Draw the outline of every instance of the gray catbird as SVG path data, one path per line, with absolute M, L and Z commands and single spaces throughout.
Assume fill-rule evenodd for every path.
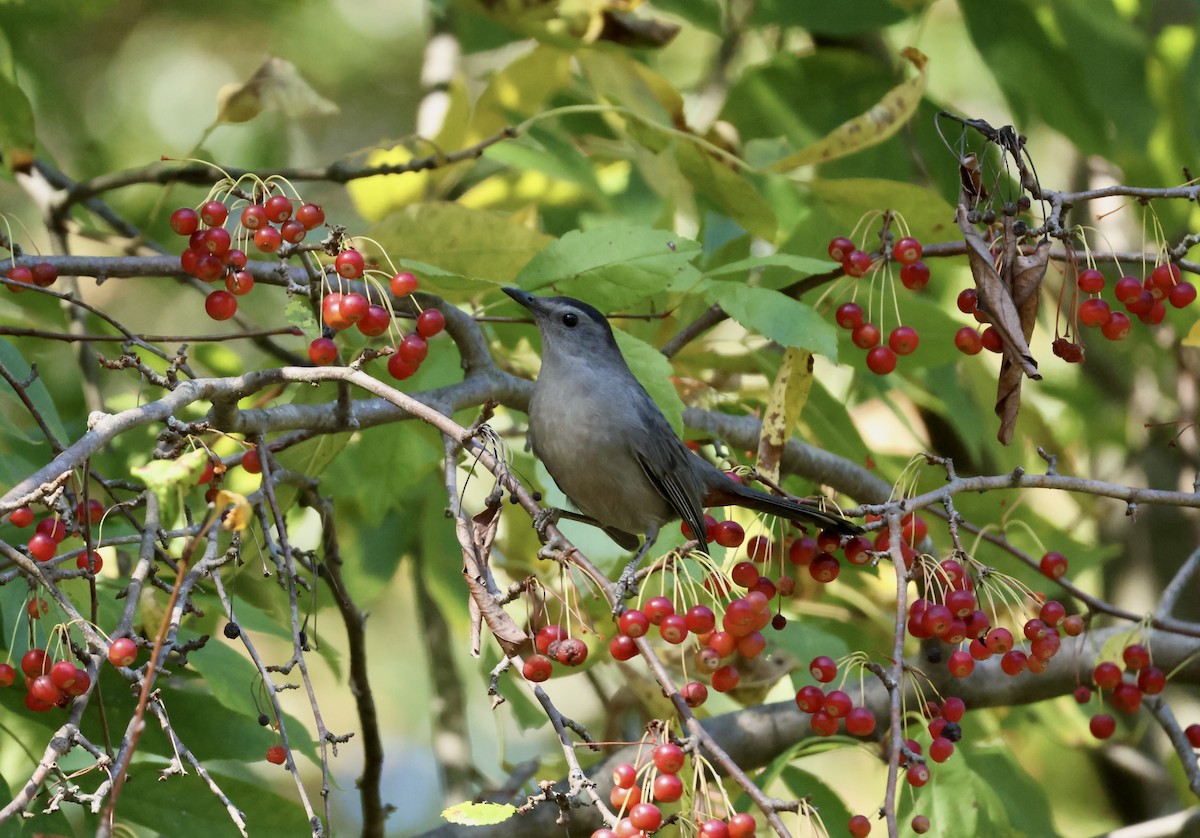
M 598 309 L 568 297 L 538 297 L 512 287 L 503 290 L 531 312 L 542 336 L 542 366 L 528 410 L 531 446 L 561 490 L 583 512 L 625 549 L 636 550 L 638 532 L 646 538 L 621 580 L 630 583 L 633 569 L 654 543 L 662 525 L 681 518 L 706 551 L 704 507 L 735 505 L 852 535 L 862 530 L 843 518 L 820 509 L 746 487 L 688 449 L 673 430 L 658 407 L 631 372 L 616 343 L 610 326 Z

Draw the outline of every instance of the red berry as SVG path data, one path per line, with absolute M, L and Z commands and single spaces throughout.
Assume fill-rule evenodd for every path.
M 898 261 L 905 265 L 909 265 L 914 263 L 921 258 L 922 252 L 922 247 L 919 241 L 913 237 L 906 236 L 895 242 L 893 249 L 893 257 Z
M 837 667 L 833 659 L 825 655 L 821 655 L 814 658 L 811 662 L 809 668 L 810 673 L 815 680 L 822 683 L 828 683 L 834 680 L 837 674 Z
M 188 208 L 178 208 L 170 216 L 169 223 L 173 231 L 177 234 L 183 236 L 189 236 L 197 230 L 199 226 L 199 217 L 195 210 Z
M 988 326 L 983 332 L 981 336 L 981 342 L 983 347 L 991 352 L 1000 353 L 1003 347 L 1003 343 L 999 333 L 994 327 Z
M 972 314 L 978 310 L 978 291 L 974 288 L 967 288 L 960 292 L 957 298 L 956 304 L 959 310 L 967 314 Z
M 662 620 L 659 626 L 660 634 L 665 641 L 674 645 L 681 643 L 686 639 L 689 633 L 684 615 L 676 614 L 667 614 Z
M 205 302 L 205 309 L 210 318 L 219 321 L 227 320 L 234 316 L 238 306 L 236 297 L 227 291 L 217 290 L 208 295 Z
M 350 249 L 340 252 L 335 259 L 335 267 L 338 274 L 347 279 L 354 279 L 362 276 L 365 264 L 363 256 L 357 250 Z
M 301 222 L 294 220 L 290 220 L 281 225 L 280 230 L 281 238 L 285 241 L 292 244 L 297 244 L 304 240 L 308 231 Z
M 418 316 L 416 323 L 416 330 L 422 337 L 431 338 L 442 332 L 445 327 L 445 316 L 440 310 L 434 309 L 427 309 Z
M 707 687 L 703 684 L 699 682 L 689 682 L 681 689 L 681 693 L 687 705 L 692 708 L 701 706 L 707 700 Z
M 939 736 L 932 741 L 929 751 L 929 756 L 934 762 L 941 763 L 946 761 L 954 752 L 954 743 L 949 739 Z
M 368 313 L 369 303 L 366 297 L 357 293 L 347 293 L 342 296 L 339 307 L 339 311 L 341 318 L 351 324 L 357 323 Z
M 42 533 L 35 533 L 28 542 L 28 549 L 31 556 L 36 560 L 40 562 L 46 562 L 53 558 L 56 551 L 57 545 L 53 538 Z
M 1122 680 L 1122 674 L 1120 669 L 1115 663 L 1108 661 L 1104 661 L 1096 666 L 1093 671 L 1093 680 L 1099 689 L 1108 690 L 1113 690 Z
M 411 333 L 405 336 L 397 347 L 397 354 L 408 363 L 415 366 L 420 364 L 428 355 L 428 343 L 420 334 Z
M 851 817 L 848 823 L 848 831 L 852 838 L 867 838 L 871 830 L 871 824 L 868 818 L 860 813 Z
M 628 809 L 641 802 L 641 790 L 639 786 L 635 785 L 627 788 L 615 787 L 610 791 L 610 802 L 613 808 L 618 809 Z
M 1013 638 L 1011 632 L 1005 628 L 1001 627 L 997 627 L 988 633 L 985 643 L 989 651 L 993 654 L 1003 654 L 1013 648 Z
M 1185 728 L 1184 733 L 1190 744 L 1195 748 L 1200 748 L 1200 724 L 1196 724 L 1194 723 Z
M 115 666 L 127 667 L 136 661 L 138 652 L 135 642 L 126 636 L 112 641 L 108 654 L 109 661 Z
M 291 218 L 293 210 L 292 204 L 290 199 L 283 195 L 273 195 L 265 203 L 264 208 L 266 215 L 272 223 L 282 223 Z
M 390 289 L 393 295 L 398 297 L 410 294 L 417 290 L 418 284 L 417 278 L 411 273 L 407 272 L 402 272 L 394 275 L 390 282 Z
M 30 270 L 32 283 L 43 288 L 48 287 L 53 284 L 58 279 L 58 272 L 56 267 L 50 263 L 43 262 L 33 265 Z
M 1124 276 L 1118 280 L 1114 287 L 1114 293 L 1117 300 L 1123 303 L 1128 303 L 1133 300 L 1140 298 L 1143 290 L 1142 283 L 1134 277 L 1128 276 Z
M 261 252 L 266 253 L 272 253 L 278 250 L 282 244 L 283 240 L 281 232 L 272 226 L 267 226 L 254 231 L 253 240 L 256 248 Z
M 845 260 L 855 249 L 853 241 L 843 236 L 839 236 L 832 239 L 829 244 L 827 250 L 830 257 L 836 261 L 841 262 Z
M 9 522 L 19 528 L 25 528 L 33 521 L 34 515 L 32 511 L 29 507 L 20 507 L 9 514 Z
M 1065 607 L 1060 602 L 1053 600 L 1048 600 L 1041 608 L 1039 612 L 1040 619 L 1049 626 L 1053 627 L 1058 625 L 1066 615 Z
M 537 654 L 527 657 L 523 664 L 522 671 L 523 676 L 529 681 L 535 683 L 543 682 L 550 678 L 552 671 L 552 661 L 547 657 L 540 654 Z
M 1137 684 L 1138 688 L 1146 695 L 1157 695 L 1165 689 L 1166 681 L 1165 675 L 1159 668 L 1152 666 L 1148 666 L 1138 673 Z
M 910 823 L 915 834 L 924 834 L 928 832 L 931 826 L 929 818 L 923 815 L 915 815 Z
M 876 346 L 867 353 L 866 362 L 868 368 L 877 375 L 886 375 L 894 371 L 897 361 L 897 354 L 890 347 Z
M 241 464 L 245 471 L 252 474 L 256 474 L 261 473 L 262 467 L 259 452 L 255 449 L 250 449 L 242 456 Z
M 394 354 L 388 358 L 387 365 L 387 370 L 392 377 L 398 380 L 404 380 L 410 377 L 417 372 L 419 365 L 409 362 L 398 354 Z
M 684 767 L 686 756 L 680 747 L 672 743 L 665 743 L 655 748 L 652 755 L 653 760 L 658 770 L 670 774 L 676 774 Z
M 226 276 L 224 282 L 227 291 L 236 296 L 242 296 L 248 293 L 253 287 L 255 283 L 253 277 L 249 272 L 243 271 L 237 271 Z
M 361 333 L 370 337 L 378 336 L 386 332 L 391 322 L 391 315 L 386 308 L 376 305 L 370 305 L 365 315 L 358 321 L 357 326 Z
M 1001 664 L 1001 669 L 1007 674 L 1011 676 L 1015 676 L 1025 669 L 1028 663 L 1028 657 L 1025 652 L 1018 649 L 1012 649 L 1002 655 Z
M 852 251 L 846 257 L 843 261 L 843 269 L 846 275 L 853 277 L 862 277 L 867 273 L 871 266 L 871 259 L 870 255 L 857 249 Z
M 766 536 L 760 535 L 752 538 L 746 543 L 746 551 L 749 558 L 754 562 L 764 562 L 768 560 L 773 551 L 774 545 L 771 539 Z
M 311 204 L 305 204 L 296 210 L 295 215 L 295 219 L 301 223 L 307 230 L 311 230 L 323 224 L 325 220 L 325 214 L 323 210 L 319 205 Z
M 241 214 L 241 225 L 248 230 L 257 230 L 268 225 L 267 213 L 263 205 L 253 204 L 244 208 Z
M 222 228 L 215 228 L 208 231 L 204 241 L 204 249 L 214 256 L 223 257 L 229 253 L 232 245 L 232 239 L 228 231 Z
M 729 819 L 728 826 L 729 834 L 730 838 L 752 838 L 756 828 L 754 817 L 746 813 L 739 813 L 734 815 Z
M 1095 714 L 1089 721 L 1089 727 L 1090 731 L 1095 738 L 1103 740 L 1112 736 L 1115 731 L 1115 720 L 1110 714 Z
M 1167 297 L 1170 304 L 1176 308 L 1183 308 L 1191 304 L 1197 298 L 1197 289 L 1189 282 L 1180 282 L 1168 290 Z M 36 265 L 35 267 L 35 282 L 36 280 Z
M 224 224 L 228 216 L 228 209 L 222 202 L 215 200 L 211 200 L 202 205 L 199 215 L 202 222 L 209 227 L 216 228 Z
M 901 326 L 892 330 L 888 339 L 888 346 L 898 355 L 909 355 L 916 349 L 919 343 L 919 336 L 914 328 L 907 326 Z
M 714 613 L 707 606 L 697 605 L 689 608 L 685 615 L 686 626 L 689 631 L 696 634 L 703 634 L 711 631 L 715 628 L 716 620 Z
M 964 326 L 957 331 L 954 338 L 954 342 L 957 349 L 967 355 L 975 355 L 979 353 L 983 346 L 980 334 L 972 327 L 968 326 Z
M 344 330 L 353 324 L 344 318 L 341 312 L 341 304 L 345 295 L 339 292 L 331 292 L 324 297 L 321 304 L 322 318 L 325 325 L 337 331 Z
M 1077 636 L 1082 633 L 1085 627 L 1085 623 L 1083 617 L 1079 615 L 1070 615 L 1063 619 L 1062 626 L 1064 633 L 1072 637 Z
M 573 667 L 582 665 L 588 657 L 589 650 L 585 642 L 580 639 L 567 637 L 558 643 L 555 656 L 556 660 L 564 666 Z
M 832 582 L 840 573 L 840 563 L 837 558 L 829 554 L 822 554 L 813 560 L 808 567 L 810 576 L 815 580 L 822 583 Z
M 863 323 L 854 328 L 851 333 L 851 340 L 858 347 L 862 349 L 869 349 L 879 344 L 881 333 L 880 329 L 874 323 Z
M 53 683 L 58 689 L 66 691 L 75 683 L 78 670 L 74 664 L 68 661 L 60 661 L 52 666 L 49 673 L 49 677 Z
M 103 567 L 103 560 L 100 554 L 93 550 L 90 554 L 90 562 L 87 553 L 81 553 L 77 558 L 76 564 L 79 569 L 85 569 L 94 574 L 99 573 Z
M 287 759 L 287 753 L 285 748 L 279 744 L 268 747 L 266 754 L 266 758 L 268 762 L 277 765 L 283 765 Z
M 957 650 L 949 655 L 948 664 L 948 669 L 953 676 L 957 678 L 963 678 L 969 676 L 973 671 L 975 666 L 973 658 L 968 652 L 961 650 Z
M 621 614 L 618 620 L 618 629 L 622 635 L 634 638 L 644 636 L 650 627 L 650 620 L 643 611 L 636 609 L 628 609 Z
M 1101 326 L 1101 331 L 1103 336 L 1110 340 L 1117 341 L 1122 340 L 1130 334 L 1131 330 L 1131 322 L 1127 316 L 1121 312 L 1111 312 L 1109 320 Z
M 315 365 L 322 366 L 330 365 L 336 362 L 338 351 L 335 342 L 329 338 L 321 337 L 313 340 L 310 344 L 308 350 L 308 354 L 310 359 Z
M 727 692 L 735 688 L 738 684 L 740 680 L 740 674 L 734 665 L 725 665 L 718 669 L 712 674 L 711 681 L 712 687 L 719 692 Z
M 1107 302 L 1099 298 L 1092 298 L 1084 301 L 1080 304 L 1078 313 L 1080 322 L 1086 326 L 1099 327 L 1104 325 L 1111 319 L 1111 312 Z
M 1179 282 L 1181 278 L 1181 272 L 1178 266 L 1172 263 L 1163 263 L 1158 265 L 1153 269 L 1149 278 L 1155 285 L 1166 291 Z
M 1150 313 L 1155 300 L 1149 291 L 1142 289 L 1138 294 L 1125 301 L 1127 310 L 1140 318 Z
M 49 659 L 44 650 L 39 648 L 35 648 L 28 651 L 22 656 L 20 664 L 21 670 L 27 677 L 32 679 L 49 672 L 51 667 Z
M 1142 644 L 1134 643 L 1124 648 L 1122 652 L 1122 658 L 1127 668 L 1132 672 L 1138 672 L 1150 665 L 1150 657 L 1149 650 Z
M 669 615 L 674 614 L 674 606 L 671 600 L 664 596 L 656 596 L 647 601 L 644 608 L 646 616 L 653 625 L 661 625 L 664 619 Z
M 627 789 L 632 787 L 636 781 L 636 768 L 632 764 L 626 763 L 621 763 L 614 767 L 612 774 L 613 785 L 618 788 Z
M 745 535 L 743 528 L 736 521 L 730 520 L 726 520 L 718 523 L 714 535 L 714 540 L 718 545 L 728 548 L 735 548 L 739 546 L 743 543 Z
M 861 536 L 854 536 L 847 541 L 843 549 L 843 552 L 846 558 L 851 564 L 858 565 L 865 565 L 872 561 L 872 557 L 870 549 L 871 545 L 867 539 Z
M 876 720 L 874 714 L 866 708 L 861 706 L 852 708 L 847 714 L 845 720 L 846 729 L 852 735 L 863 737 L 872 734 L 876 727 Z
M 32 273 L 31 269 L 21 266 L 17 266 L 8 270 L 6 274 L 7 278 L 19 282 L 27 284 L 33 284 L 32 279 Z M 23 292 L 24 289 L 10 285 L 8 287 L 11 292 L 18 293 Z
M 1079 273 L 1077 277 L 1077 287 L 1082 291 L 1086 293 L 1100 293 L 1103 289 L 1105 284 L 1105 280 L 1103 275 L 1100 271 L 1093 268 L 1089 268 Z
M 799 566 L 809 565 L 814 558 L 821 552 L 816 540 L 806 536 L 802 536 L 794 541 L 790 546 L 788 552 L 789 561 L 793 564 Z
M 660 802 L 674 802 L 680 800 L 684 789 L 682 781 L 674 774 L 664 773 L 655 778 L 652 787 L 654 799 Z
M 14 682 L 16 675 L 15 669 L 9 663 L 0 664 L 0 687 L 5 687 L 9 686 Z
M 1055 551 L 1050 551 L 1043 556 L 1040 562 L 1040 570 L 1046 576 L 1053 579 L 1061 578 L 1067 571 L 1067 560 L 1065 556 L 1059 552 Z
M 827 714 L 835 718 L 843 718 L 849 713 L 853 706 L 852 700 L 848 694 L 841 690 L 834 690 L 826 695 L 822 708 Z
M 28 688 L 29 695 L 49 705 L 56 705 L 65 698 L 65 694 L 54 683 L 50 675 L 40 675 L 33 679 Z
M 47 517 L 38 522 L 34 532 L 50 536 L 56 544 L 62 542 L 66 536 L 66 526 L 63 520 L 57 517 Z
M 797 692 L 795 699 L 797 706 L 804 712 L 811 714 L 821 710 L 824 704 L 824 692 L 818 687 L 814 685 L 806 685 Z
M 637 656 L 638 650 L 633 638 L 622 634 L 616 636 L 610 641 L 609 650 L 610 654 L 615 660 L 622 661 L 627 661 Z
M 858 304 L 851 302 L 847 302 L 840 305 L 835 312 L 835 320 L 840 327 L 849 330 L 853 330 L 862 324 L 864 315 L 862 308 Z
M 910 785 L 917 787 L 923 786 L 930 780 L 930 770 L 926 764 L 917 763 L 910 766 L 907 770 L 906 777 Z
M 917 261 L 913 263 L 905 265 L 900 269 L 900 279 L 903 285 L 908 289 L 916 291 L 920 290 L 926 286 L 930 278 L 930 270 L 926 264 L 922 261 Z

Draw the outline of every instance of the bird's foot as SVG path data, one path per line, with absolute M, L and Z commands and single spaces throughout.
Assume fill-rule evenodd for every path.
M 617 579 L 615 584 L 616 604 L 613 610 L 614 616 L 618 616 L 624 609 L 624 602 L 636 596 L 638 592 L 638 583 L 636 571 L 640 558 L 628 564 Z
M 535 530 L 544 542 L 546 539 L 546 528 L 557 524 L 562 514 L 562 510 L 555 508 L 543 508 L 534 514 L 532 522 Z

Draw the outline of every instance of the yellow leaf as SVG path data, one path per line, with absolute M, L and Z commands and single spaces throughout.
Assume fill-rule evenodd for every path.
M 1200 347 L 1200 321 L 1196 321 L 1192 325 L 1189 330 L 1187 335 L 1181 341 L 1183 346 Z
M 917 74 L 888 91 L 879 102 L 866 112 L 846 122 L 818 141 L 774 163 L 770 168 L 775 171 L 789 171 L 801 166 L 829 162 L 882 142 L 892 136 L 917 110 L 927 82 L 926 66 L 928 58 L 911 46 L 900 53 L 917 69 Z
M 798 421 L 811 389 L 813 360 L 810 352 L 794 348 L 788 348 L 772 387 L 762 424 L 757 465 L 758 471 L 777 483 L 779 479 L 779 466 L 784 447 Z
M 244 531 L 250 524 L 253 518 L 252 508 L 245 496 L 223 489 L 218 491 L 215 504 L 218 514 L 228 508 L 230 509 L 222 521 L 222 528 L 227 531 Z
M 500 823 L 512 817 L 516 812 L 516 808 L 507 804 L 464 802 L 445 809 L 441 812 L 442 817 L 449 822 L 466 825 L 486 825 Z
M 371 221 L 379 220 L 396 209 L 422 201 L 427 197 L 430 175 L 428 171 L 379 175 L 353 180 L 346 187 L 360 215 Z M 389 149 L 379 149 L 371 152 L 366 159 L 367 166 L 403 166 L 415 157 L 408 148 L 399 145 Z
M 493 75 L 476 103 L 471 119 L 470 142 L 478 141 L 499 131 L 508 125 L 533 115 L 544 109 L 544 103 L 553 93 L 566 87 L 571 81 L 571 53 L 548 45 L 539 46 L 513 61 Z

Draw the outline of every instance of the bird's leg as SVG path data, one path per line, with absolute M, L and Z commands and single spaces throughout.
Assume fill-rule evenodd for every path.
M 564 519 L 599 526 L 596 520 L 588 516 L 568 510 L 552 507 L 547 507 L 539 510 L 533 517 L 533 527 L 544 542 L 546 528 L 557 524 L 559 520 Z
M 645 540 L 633 558 L 623 570 L 616 583 L 617 604 L 614 609 L 614 613 L 623 610 L 623 601 L 636 595 L 637 589 L 636 571 L 639 564 L 655 543 L 658 533 L 658 527 L 647 530 Z

